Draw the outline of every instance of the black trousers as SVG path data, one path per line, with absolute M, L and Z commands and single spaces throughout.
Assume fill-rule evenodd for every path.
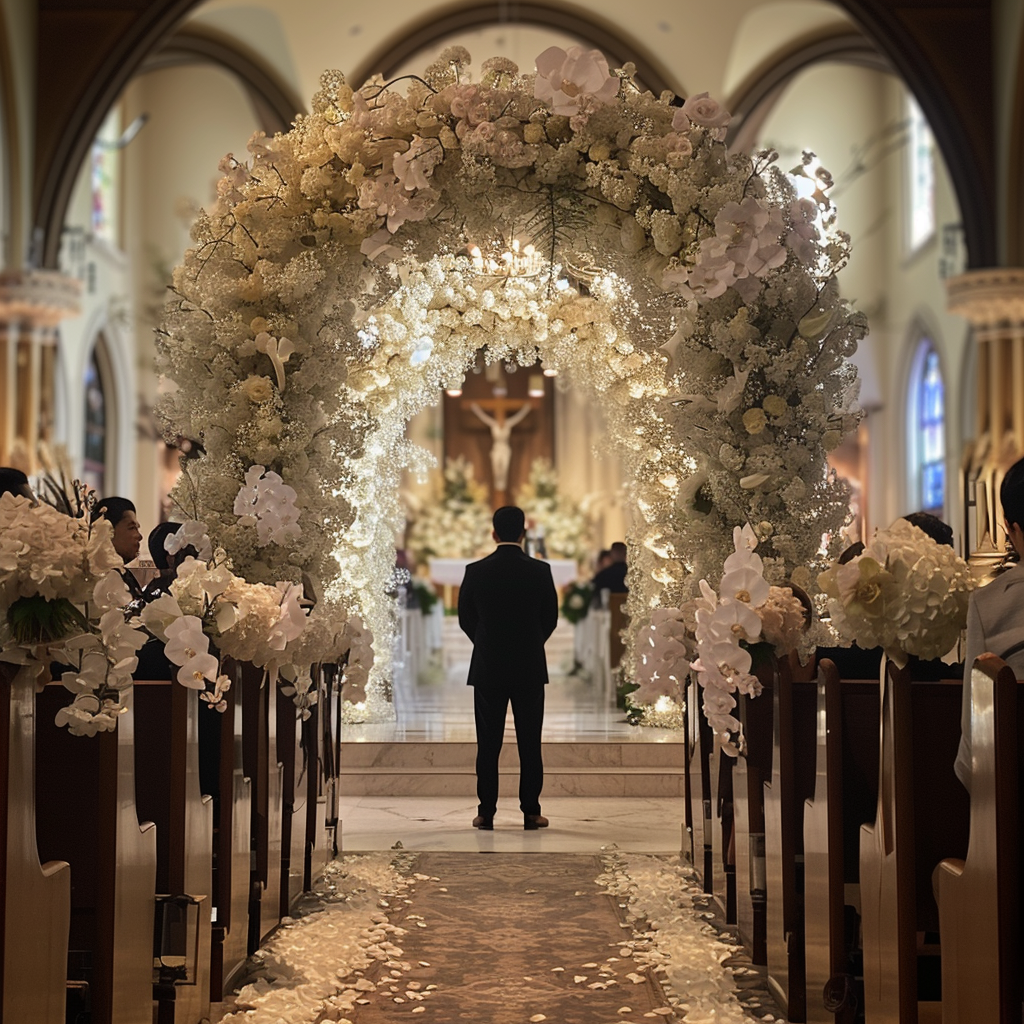
M 519 800 L 523 815 L 540 813 L 539 799 L 543 783 L 541 740 L 544 706 L 544 685 L 524 691 L 508 688 L 492 689 L 474 685 L 474 706 L 478 750 L 476 761 L 478 813 L 486 819 L 495 816 L 498 795 L 498 764 L 503 738 L 508 705 L 512 704 L 520 766 Z

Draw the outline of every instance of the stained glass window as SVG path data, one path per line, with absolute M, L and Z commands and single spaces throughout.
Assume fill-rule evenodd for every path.
M 919 502 L 921 508 L 938 515 L 942 514 L 945 501 L 945 423 L 944 386 L 938 353 L 930 342 L 925 342 L 917 384 L 917 449 L 919 472 Z
M 107 450 L 107 415 L 105 391 L 102 377 L 94 348 L 85 369 L 84 385 L 85 393 L 85 436 L 82 479 L 100 494 L 105 494 Z
M 118 164 L 121 152 L 114 146 L 120 134 L 120 110 L 116 107 L 111 110 L 97 134 L 92 146 L 90 156 L 91 203 L 91 231 L 94 236 L 110 242 L 116 242 L 118 225 L 117 194 Z
M 935 234 L 935 185 L 934 142 L 930 128 L 917 102 L 908 95 L 907 106 L 907 133 L 909 193 L 908 198 L 908 238 L 910 249 L 915 250 Z

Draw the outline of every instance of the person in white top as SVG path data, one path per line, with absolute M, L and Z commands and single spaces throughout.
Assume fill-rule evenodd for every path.
M 971 675 L 975 658 L 986 652 L 994 653 L 1007 662 L 1019 678 L 1024 678 L 1024 561 L 1021 561 L 972 595 L 968 615 L 961 722 L 962 726 L 961 741 L 954 767 L 957 776 L 970 792 L 971 768 Z M 1017 554 L 1024 559 L 1024 458 L 1014 464 L 1006 473 L 1000 489 L 1000 497 L 1007 535 Z

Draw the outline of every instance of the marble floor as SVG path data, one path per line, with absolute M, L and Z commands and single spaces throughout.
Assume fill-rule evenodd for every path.
M 471 795 L 429 796 L 366 796 L 343 792 L 339 800 L 342 825 L 339 846 L 347 852 L 389 849 L 400 843 L 404 849 L 471 852 L 567 852 L 594 853 L 610 843 L 627 852 L 669 854 L 680 851 L 684 810 L 681 797 L 629 796 L 543 797 L 543 810 L 552 822 L 547 830 L 525 832 L 515 797 L 501 797 L 494 832 L 480 832 L 470 827 L 477 803 Z M 474 741 L 472 693 L 465 683 L 468 664 L 461 650 L 441 652 L 416 681 L 399 676 L 394 693 L 395 722 L 344 726 L 343 746 L 362 743 L 470 743 Z M 549 656 L 551 679 L 546 695 L 544 738 L 546 744 L 682 744 L 682 734 L 669 730 L 631 727 L 622 713 L 583 679 L 563 674 L 564 655 Z M 511 714 L 506 729 L 506 741 L 514 747 Z

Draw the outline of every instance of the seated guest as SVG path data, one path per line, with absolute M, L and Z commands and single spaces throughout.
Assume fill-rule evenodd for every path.
M 113 530 L 113 547 L 126 565 L 138 557 L 142 539 L 142 533 L 134 504 L 128 499 L 116 495 L 99 499 L 92 513 L 92 522 L 104 518 L 111 523 Z M 125 567 L 120 572 L 134 600 L 142 600 L 143 590 L 132 572 Z
M 147 542 L 151 557 L 159 573 L 157 577 L 150 581 L 143 590 L 143 595 L 147 603 L 168 592 L 177 574 L 177 567 L 187 557 L 199 557 L 195 547 L 188 545 L 173 553 L 167 551 L 167 539 L 178 532 L 182 524 L 171 522 L 161 522 L 150 532 Z
M 922 530 L 938 544 L 954 547 L 954 539 L 952 527 L 933 514 L 922 511 L 906 514 L 903 519 Z
M 971 770 L 971 675 L 975 659 L 983 653 L 990 652 L 996 654 L 1009 664 L 1019 679 L 1024 677 L 1024 563 L 1018 563 L 975 592 L 971 597 L 968 615 L 961 722 L 962 737 L 954 768 L 959 779 L 970 791 Z M 1014 464 L 1006 473 L 1000 489 L 1000 498 L 1007 537 L 1018 556 L 1024 556 L 1024 458 Z
M 23 496 L 35 501 L 35 496 L 32 491 L 25 473 L 19 470 L 8 467 L 0 467 L 0 495 L 7 493 L 18 496 Z
M 629 592 L 626 583 L 627 567 L 627 545 L 622 542 L 614 542 L 610 550 L 610 564 L 596 573 L 590 584 L 596 595 L 602 590 L 608 590 L 614 594 L 624 594 Z

